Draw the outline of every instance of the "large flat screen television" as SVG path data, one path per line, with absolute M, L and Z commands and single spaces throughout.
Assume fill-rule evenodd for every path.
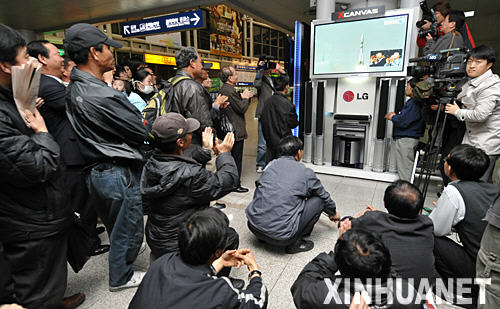
M 327 21 L 314 21 L 312 29 L 312 48 L 311 77 L 316 78 L 343 77 L 347 75 L 366 74 L 378 76 L 405 76 L 411 37 L 411 31 L 413 27 L 413 10 L 396 10 L 386 12 L 385 16 L 366 19 L 339 22 Z

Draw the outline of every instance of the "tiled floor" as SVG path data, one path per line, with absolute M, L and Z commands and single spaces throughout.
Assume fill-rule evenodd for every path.
M 308 252 L 292 255 L 288 255 L 281 249 L 258 242 L 247 228 L 244 210 L 253 197 L 254 182 L 259 177 L 255 170 L 255 157 L 245 157 L 242 185 L 251 189 L 249 193 L 244 194 L 232 193 L 221 200 L 228 205 L 225 211 L 231 221 L 230 225 L 238 231 L 240 238 L 240 248 L 249 248 L 253 250 L 257 261 L 263 273 L 263 279 L 269 291 L 269 309 L 276 309 L 294 308 L 290 288 L 303 266 L 320 252 L 332 250 L 338 234 L 337 227 L 325 217 L 322 216 L 312 233 L 310 239 L 314 241 L 315 245 L 314 249 Z M 128 304 L 135 293 L 135 288 L 113 293 L 108 291 L 108 269 L 107 254 L 92 258 L 77 275 L 69 269 L 67 295 L 79 292 L 85 292 L 87 299 L 80 308 L 84 309 L 91 308 L 99 309 L 104 308 L 127 308 Z M 327 175 L 318 175 L 327 191 L 329 191 L 337 205 L 338 212 L 342 215 L 354 215 L 365 208 L 365 204 L 370 204 L 379 209 L 383 209 L 383 195 L 388 183 Z M 149 263 L 149 248 L 139 256 L 134 265 L 138 270 L 147 270 Z M 426 206 L 432 207 L 432 201 L 437 200 L 436 193 L 439 187 L 434 183 L 430 186 Z M 232 276 L 244 279 L 248 276 L 246 268 L 232 270 Z

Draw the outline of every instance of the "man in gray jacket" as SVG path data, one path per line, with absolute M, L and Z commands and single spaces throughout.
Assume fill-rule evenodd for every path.
M 253 200 L 246 209 L 249 229 L 262 241 L 278 246 L 285 246 L 285 251 L 289 254 L 308 251 L 314 247 L 314 242 L 302 239 L 309 235 L 322 212 L 326 212 L 332 221 L 338 221 L 340 217 L 337 213 L 335 203 L 330 197 L 313 171 L 299 162 L 302 156 L 303 142 L 295 136 L 286 136 L 280 142 L 280 149 L 281 157 L 268 164 L 260 178 L 256 183 L 257 187 L 254 194 Z
M 492 73 L 491 68 L 494 64 L 496 59 L 495 50 L 487 46 L 482 45 L 473 49 L 468 56 L 466 72 L 470 79 L 463 87 L 461 92 L 456 98 L 464 104 L 461 110 L 456 103 L 446 105 L 445 112 L 453 115 L 460 121 L 465 121 L 467 129 L 464 136 L 463 143 L 472 145 L 479 148 L 483 149 L 489 157 L 490 161 L 489 167 L 485 173 L 481 178 L 482 181 L 492 182 L 492 174 L 496 161 L 500 156 L 500 79 L 498 75 Z
M 464 43 L 462 35 L 457 31 L 462 28 L 465 22 L 465 16 L 463 11 L 455 10 L 451 10 L 444 20 L 441 25 L 441 31 L 445 34 L 436 40 L 429 34 L 427 36 L 427 43 L 424 48 L 424 55 L 438 53 L 442 50 L 453 48 L 464 48 Z

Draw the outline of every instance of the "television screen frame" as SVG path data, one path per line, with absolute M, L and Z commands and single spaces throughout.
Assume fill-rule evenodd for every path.
M 350 20 L 340 22 L 331 20 L 314 20 L 311 24 L 311 48 L 310 53 L 311 57 L 310 68 L 310 75 L 311 79 L 340 78 L 344 77 L 357 76 L 384 77 L 401 77 L 407 75 L 408 60 L 413 57 L 414 57 L 416 45 L 415 40 L 416 40 L 415 13 L 414 7 L 409 9 L 399 9 L 386 11 L 384 15 L 369 18 Z M 404 52 L 403 66 L 401 71 L 389 71 L 367 72 L 358 72 L 326 73 L 316 74 L 314 73 L 315 53 L 315 37 L 316 27 L 322 25 L 342 23 L 354 23 L 369 20 L 386 18 L 387 17 L 400 16 L 402 15 L 408 15 L 408 19 L 406 33 L 406 38 Z

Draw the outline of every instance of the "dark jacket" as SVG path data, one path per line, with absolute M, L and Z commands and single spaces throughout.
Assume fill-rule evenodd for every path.
M 108 86 L 103 82 L 89 73 L 79 70 L 75 66 L 71 74 L 71 80 L 66 95 L 67 112 L 68 118 L 78 138 L 83 155 L 88 163 L 103 162 L 113 160 L 119 161 L 142 162 L 143 156 L 139 148 L 143 145 L 148 133 L 144 125 L 142 116 L 136 107 L 132 105 L 124 94 Z
M 269 98 L 266 102 L 260 118 L 264 137 L 266 141 L 266 145 L 272 149 L 276 154 L 279 142 L 283 137 L 291 135 L 291 130 L 299 124 L 297 115 L 293 104 L 283 93 L 277 92 Z
M 438 37 L 437 41 L 433 39 L 428 40 L 424 48 L 424 55 L 436 54 L 443 50 L 451 48 L 461 48 L 465 47 L 462 35 L 458 31 L 453 31 Z
M 248 135 L 246 130 L 245 113 L 248 109 L 249 105 L 249 99 L 242 99 L 240 93 L 236 92 L 235 87 L 227 83 L 224 83 L 221 88 L 219 93 L 228 97 L 229 106 L 226 108 L 226 112 L 234 128 L 235 132 L 235 141 L 240 141 L 246 139 Z
M 61 149 L 61 157 L 66 166 L 73 166 L 84 165 L 85 161 L 81 153 L 75 134 L 66 114 L 66 100 L 65 95 L 66 91 L 66 87 L 54 78 L 41 74 L 40 85 L 38 96 L 44 99 L 44 103 L 40 109 L 40 112 L 44 119 L 47 126 L 48 130 L 58 143 Z
M 407 137 L 414 138 L 418 139 L 424 135 L 425 127 L 425 122 L 421 115 L 421 107 L 419 106 L 414 98 L 410 98 L 404 105 L 402 110 L 398 114 L 393 116 L 391 120 L 394 126 L 393 131 L 393 136 L 395 139 Z
M 246 210 L 246 215 L 249 223 L 259 231 L 269 237 L 278 240 L 283 239 L 290 239 L 297 231 L 301 215 L 305 206 L 306 199 L 315 196 L 321 198 L 324 202 L 324 208 L 326 213 L 330 215 L 336 214 L 336 208 L 335 203 L 330 197 L 313 171 L 291 157 L 282 157 L 272 161 L 266 167 L 261 177 L 256 183 L 257 188 L 255 190 L 253 199 Z
M 378 235 L 382 240 L 391 253 L 392 265 L 392 270 L 400 276 L 404 278 L 413 278 L 417 279 L 424 278 L 434 278 L 436 274 L 434 263 L 434 256 L 433 251 L 434 247 L 433 222 L 428 216 L 420 215 L 413 219 L 409 219 L 401 218 L 391 214 L 380 211 L 371 211 L 358 218 L 352 220 L 352 227 L 361 227 Z
M 406 280 L 402 280 L 402 284 L 389 287 L 375 284 L 371 285 L 365 284 L 363 288 L 358 286 L 353 279 L 349 281 L 349 286 L 347 286 L 341 276 L 336 276 L 337 268 L 334 258 L 333 252 L 329 253 L 321 253 L 305 266 L 292 286 L 291 290 L 296 308 L 300 309 L 307 308 L 348 308 L 351 301 L 355 293 L 354 289 L 359 290 L 362 288 L 371 294 L 371 303 L 379 305 L 375 308 L 423 308 L 423 303 L 421 300 L 418 305 L 414 305 L 417 291 L 413 291 L 414 298 L 411 304 L 407 304 L 403 305 L 398 303 L 397 294 L 407 298 L 409 289 L 414 287 L 407 284 Z M 330 290 L 327 285 L 326 280 L 330 281 L 332 287 L 336 282 L 340 284 L 334 289 L 337 293 L 338 297 L 329 298 Z M 380 299 L 377 299 L 374 290 L 383 291 Z M 328 300 L 327 304 L 323 303 Z
M 217 170 L 216 174 L 205 169 L 202 164 L 207 162 L 197 162 L 191 158 L 183 156 L 164 154 L 160 152 L 155 152 L 145 165 L 141 180 L 141 191 L 144 202 L 150 206 L 150 213 L 146 226 L 146 238 L 154 256 L 158 257 L 166 253 L 176 251 L 178 247 L 177 240 L 178 225 L 186 220 L 195 211 L 209 206 L 210 201 L 218 199 L 232 191 L 237 186 L 238 175 L 235 163 L 230 153 L 221 153 L 216 160 Z
M 193 141 L 196 143 L 201 145 L 201 135 L 205 127 L 213 127 L 213 124 L 210 111 L 211 102 L 204 88 L 200 83 L 196 81 L 187 73 L 181 69 L 177 71 L 176 75 L 174 76 L 174 80 L 180 76 L 184 76 L 189 77 L 189 79 L 185 79 L 178 82 L 173 89 L 172 107 L 171 111 L 179 113 L 186 118 L 196 118 L 200 123 L 200 128 L 193 133 Z
M 262 69 L 256 76 L 254 82 L 254 86 L 258 91 L 258 103 L 255 114 L 255 117 L 260 119 L 261 114 L 266 102 L 274 93 L 274 87 L 273 82 L 271 77 L 264 75 L 264 71 Z
M 5 256 L 3 246 L 0 241 L 0 305 L 6 304 L 10 304 L 15 303 L 14 298 L 14 283 L 11 276 L 11 270 L 10 264 Z
M 49 133 L 36 133 L 26 126 L 17 109 L 11 91 L 0 86 L 0 240 L 4 245 L 14 242 L 45 238 L 65 232 L 70 223 L 69 216 L 70 207 L 65 203 L 63 192 L 64 188 L 59 146 Z
M 182 309 L 193 308 L 213 309 L 218 308 L 237 308 L 246 309 L 267 307 L 267 290 L 258 276 L 251 279 L 245 290 L 238 290 L 233 287 L 229 279 L 225 277 L 216 277 L 212 267 L 208 265 L 200 265 L 196 266 L 185 264 L 178 253 L 171 253 L 163 256 L 152 264 L 140 285 L 130 304 L 128 309 L 171 309 L 178 308 Z

